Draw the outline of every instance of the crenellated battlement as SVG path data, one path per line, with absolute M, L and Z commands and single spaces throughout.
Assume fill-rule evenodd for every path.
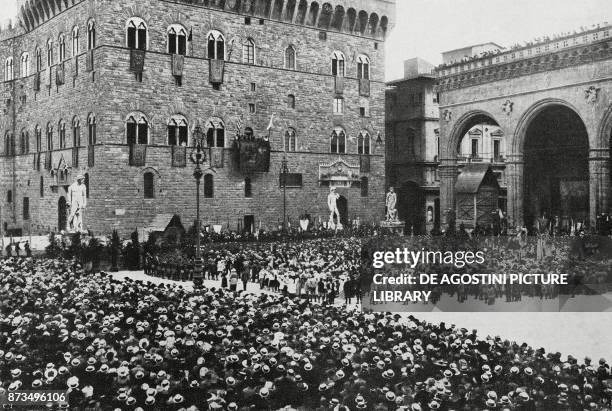
M 394 23 L 395 11 L 395 0 L 336 0 L 332 3 L 306 0 L 180 0 L 184 3 L 207 8 L 227 11 L 244 15 L 304 25 L 323 30 L 330 30 L 384 39 Z M 30 31 L 64 10 L 85 0 L 20 0 L 19 22 L 25 31 Z

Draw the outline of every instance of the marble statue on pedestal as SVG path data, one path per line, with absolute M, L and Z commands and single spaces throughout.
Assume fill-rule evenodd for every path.
M 69 186 L 68 191 L 67 205 L 70 210 L 68 221 L 70 232 L 85 232 L 83 221 L 84 211 L 87 205 L 87 194 L 86 187 L 84 183 L 85 179 L 83 175 L 78 175 L 75 182 Z
M 393 222 L 398 220 L 397 213 L 398 213 L 396 208 L 397 200 L 397 195 L 394 191 L 394 187 L 390 187 L 386 195 L 386 203 L 385 203 L 387 211 L 386 216 L 386 221 Z
M 330 192 L 327 199 L 328 207 L 330 211 L 330 215 L 328 225 L 331 229 L 336 228 L 340 229 L 342 226 L 340 218 L 340 214 L 337 206 L 337 202 L 340 196 L 335 192 L 335 187 L 331 187 Z M 334 214 L 336 217 L 336 222 L 334 222 Z

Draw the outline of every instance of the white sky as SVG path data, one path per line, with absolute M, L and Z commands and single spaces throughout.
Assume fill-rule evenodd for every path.
M 492 41 L 505 46 L 542 36 L 576 30 L 583 26 L 589 26 L 607 21 L 612 22 L 612 0 L 396 0 L 397 6 L 396 25 L 387 42 L 387 52 L 386 71 L 387 81 L 403 77 L 403 60 L 418 56 L 436 64 L 441 62 L 440 52 L 446 51 L 465 46 Z M 0 23 L 17 14 L 16 0 L 1 0 Z

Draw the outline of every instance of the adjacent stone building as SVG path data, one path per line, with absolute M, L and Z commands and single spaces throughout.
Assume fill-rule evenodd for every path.
M 387 109 L 386 125 L 387 145 L 387 167 L 388 183 L 398 191 L 398 212 L 400 219 L 406 223 L 406 232 L 416 234 L 430 231 L 440 224 L 438 161 L 438 148 L 439 118 L 438 97 L 435 91 L 436 77 L 431 64 L 419 58 L 404 61 L 404 78 L 387 83 L 386 99 Z
M 610 199 L 612 195 L 610 156 L 612 140 L 612 25 L 598 25 L 578 32 L 544 38 L 524 45 L 502 50 L 485 50 L 475 55 L 444 63 L 437 68 L 440 115 L 440 198 L 443 221 L 456 206 L 456 182 L 464 161 L 490 162 L 497 170 L 502 190 L 501 209 L 506 205 L 502 192 L 507 191 L 507 212 L 510 225 L 534 227 L 537 219 L 543 217 L 552 218 L 567 230 L 576 223 L 595 224 L 597 216 L 612 211 Z M 465 136 L 483 127 L 494 131 L 496 135 L 489 134 L 491 145 L 484 148 L 486 155 L 480 155 L 478 137 L 465 143 Z
M 394 21 L 395 0 L 338 0 L 334 4 L 300 0 L 123 0 L 24 0 L 17 25 L 0 32 L 1 89 L 3 110 L 0 125 L 3 152 L 0 160 L 1 216 L 4 231 L 37 233 L 66 228 L 66 188 L 79 173 L 85 175 L 89 198 L 84 223 L 95 232 L 105 234 L 116 228 L 123 234 L 138 228 L 146 228 L 164 216 L 178 214 L 187 226 L 196 218 L 195 184 L 191 159 L 194 131 L 198 125 L 204 134 L 207 148 L 202 196 L 202 223 L 233 229 L 276 228 L 282 221 L 281 159 L 286 158 L 290 174 L 286 191 L 288 220 L 295 224 L 302 213 L 324 221 L 328 218 L 326 199 L 330 186 L 337 187 L 344 221 L 380 221 L 384 212 L 385 165 L 384 82 L 384 40 Z M 237 134 L 250 139 L 266 139 L 271 151 L 268 171 L 244 172 L 232 147 Z

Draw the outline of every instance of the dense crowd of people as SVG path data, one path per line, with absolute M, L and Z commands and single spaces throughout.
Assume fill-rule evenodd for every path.
M 223 289 L 186 289 L 176 285 L 156 285 L 139 281 L 117 280 L 104 273 L 86 274 L 77 266 L 69 262 L 10 258 L 0 265 L 0 384 L 4 393 L 20 389 L 69 390 L 69 409 L 138 410 L 275 410 L 280 408 L 310 410 L 541 410 L 609 410 L 612 390 L 605 382 L 612 376 L 606 359 L 578 359 L 493 337 L 480 337 L 476 332 L 445 324 L 432 324 L 390 313 L 364 313 L 295 297 L 265 294 L 257 296 Z

